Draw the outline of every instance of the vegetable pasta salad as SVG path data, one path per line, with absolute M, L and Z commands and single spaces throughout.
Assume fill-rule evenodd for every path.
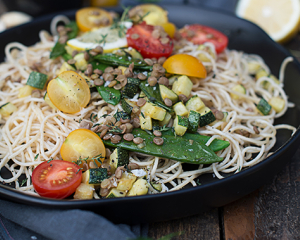
M 52 35 L 44 31 L 40 31 L 40 42 L 30 47 L 15 42 L 8 44 L 5 50 L 7 60 L 0 65 L 1 78 L 0 109 L 1 116 L 0 153 L 0 167 L 6 167 L 12 174 L 7 180 L 0 176 L 1 182 L 14 183 L 16 189 L 32 194 L 59 199 L 67 197 L 78 199 L 109 198 L 150 194 L 178 190 L 187 185 L 196 186 L 201 183 L 196 177 L 206 173 L 212 174 L 221 179 L 228 173 L 237 173 L 244 168 L 253 166 L 267 157 L 275 143 L 277 129 L 290 129 L 292 134 L 296 129 L 288 125 L 274 125 L 274 119 L 283 115 L 293 104 L 288 102 L 283 86 L 283 72 L 291 58 L 285 59 L 281 66 L 279 78 L 275 77 L 259 56 L 227 49 L 228 37 L 215 29 L 197 24 L 189 25 L 179 30 L 169 21 L 165 10 L 155 5 L 145 4 L 124 11 L 123 15 L 119 17 L 114 13 L 95 8 L 80 9 L 76 14 L 76 23 L 61 15 L 54 18 L 51 25 Z M 25 180 L 19 181 L 21 175 L 26 175 Z M 64 22 L 64 25 L 57 26 L 57 22 Z

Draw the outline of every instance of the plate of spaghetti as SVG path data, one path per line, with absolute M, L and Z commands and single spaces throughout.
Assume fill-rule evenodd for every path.
M 1 33 L 0 54 L 0 165 L 1 197 L 26 204 L 58 208 L 76 208 L 92 210 L 116 222 L 136 223 L 171 219 L 195 214 L 213 207 L 219 207 L 242 197 L 258 188 L 278 172 L 294 154 L 299 144 L 299 109 L 300 101 L 297 91 L 300 86 L 300 65 L 284 48 L 272 41 L 260 28 L 249 22 L 228 14 L 183 6 L 159 6 L 148 4 L 113 12 L 102 9 L 87 8 L 45 16 L 24 25 Z M 143 212 L 131 210 L 146 208 Z

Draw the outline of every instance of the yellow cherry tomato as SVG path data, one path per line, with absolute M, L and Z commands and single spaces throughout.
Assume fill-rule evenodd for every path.
M 62 159 L 69 162 L 76 161 L 80 159 L 87 159 L 88 164 L 92 161 L 100 166 L 104 159 L 106 154 L 105 147 L 101 139 L 97 134 L 90 130 L 86 129 L 78 129 L 71 132 L 65 140 L 61 147 L 60 152 Z
M 110 14 L 106 11 L 102 9 L 95 7 L 86 7 L 88 8 L 83 8 L 77 11 L 76 14 L 76 22 L 80 30 L 84 32 L 92 30 L 94 28 L 98 28 L 106 26 L 111 25 L 113 20 Z
M 187 54 L 176 54 L 171 56 L 164 62 L 163 66 L 166 70 L 168 73 L 175 74 L 191 76 L 192 77 L 205 78 L 207 74 L 205 67 L 203 65 L 197 58 Z
M 153 4 L 140 4 L 142 5 L 138 5 L 130 10 L 129 13 L 130 18 L 134 21 L 141 21 L 141 17 L 148 25 L 161 25 L 162 23 L 166 23 L 168 22 L 168 18 L 167 16 L 168 12 L 166 11 L 161 7 L 157 5 Z
M 61 111 L 67 113 L 74 113 L 78 112 L 88 104 L 90 100 L 90 91 L 89 87 L 84 78 L 83 78 L 77 73 L 73 71 L 64 71 L 55 78 L 50 81 L 47 87 L 47 92 L 50 99 L 53 104 Z
M 162 23 L 161 25 L 164 29 L 167 34 L 172 38 L 173 38 L 176 31 L 176 27 L 173 23 L 169 22 L 165 23 Z

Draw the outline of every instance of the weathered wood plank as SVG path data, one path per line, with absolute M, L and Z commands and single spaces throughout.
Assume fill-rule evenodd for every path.
M 224 205 L 223 218 L 223 223 L 224 227 L 225 239 L 239 240 L 240 239 L 254 239 L 255 233 L 255 217 L 254 208 L 256 199 L 257 191 L 251 194 L 250 194 L 243 198 L 225 206 Z
M 255 205 L 256 223 L 256 235 L 258 239 L 299 239 L 300 235 L 300 220 L 299 222 L 300 211 L 300 150 L 297 150 L 296 154 L 293 158 L 290 164 L 287 165 L 284 170 L 277 175 L 270 184 L 263 187 L 259 193 L 257 201 Z
M 163 236 L 170 234 L 170 233 L 183 232 L 180 236 L 172 238 L 172 240 L 181 240 L 204 239 L 211 239 L 218 240 L 220 239 L 219 218 L 218 209 L 214 209 L 210 211 L 202 214 L 171 221 L 161 222 L 154 223 L 149 225 L 149 231 L 148 236 L 154 239 L 158 239 Z
M 230 239 L 234 240 L 245 239 L 299 239 L 300 233 L 300 220 L 299 222 L 300 211 L 300 148 L 296 153 L 292 160 L 285 168 L 285 169 L 276 176 L 267 184 L 255 192 L 235 202 L 224 207 L 224 235 L 226 240 Z

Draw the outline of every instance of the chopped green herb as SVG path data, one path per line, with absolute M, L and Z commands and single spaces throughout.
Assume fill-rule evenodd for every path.
M 40 154 L 36 154 L 34 158 L 35 161 L 38 157 L 39 155 Z

